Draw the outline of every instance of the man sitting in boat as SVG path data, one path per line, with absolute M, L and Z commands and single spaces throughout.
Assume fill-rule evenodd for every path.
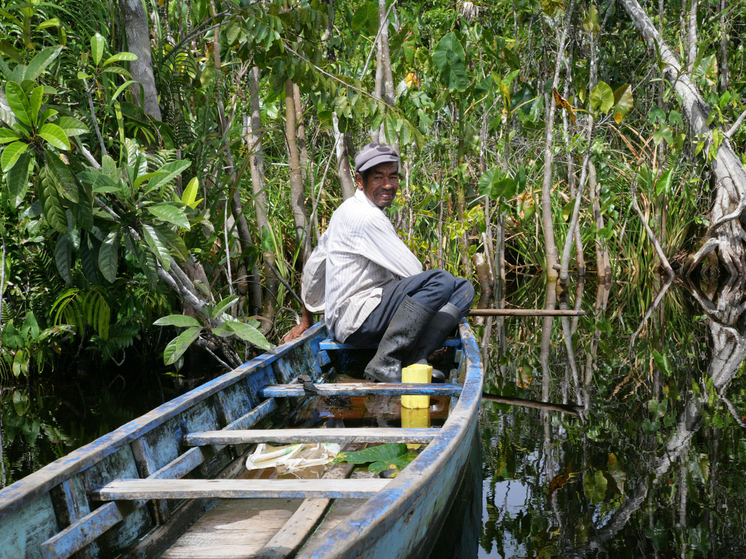
M 365 369 L 365 377 L 380 382 L 401 382 L 403 366 L 418 362 L 425 363 L 428 356 L 440 346 L 470 308 L 474 297 L 474 289 L 466 279 L 454 277 L 445 270 L 434 269 L 423 272 L 423 265 L 400 239 L 384 210 L 392 204 L 399 187 L 399 154 L 389 146 L 371 142 L 355 154 L 355 178 L 357 189 L 354 196 L 347 200 L 334 212 L 327 229 L 305 265 L 302 281 L 303 312 L 301 322 L 285 336 L 285 342 L 294 339 L 312 325 L 314 313 L 324 313 L 327 327 L 337 340 L 355 346 L 378 345 L 378 351 Z

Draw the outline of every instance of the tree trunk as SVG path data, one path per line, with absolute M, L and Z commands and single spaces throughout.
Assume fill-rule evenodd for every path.
M 722 93 L 728 89 L 730 80 L 730 74 L 728 62 L 728 22 L 726 18 L 726 12 L 728 8 L 727 4 L 727 0 L 719 0 L 720 24 L 720 61 L 719 65 L 720 71 L 720 88 Z
M 388 13 L 386 7 L 386 0 L 379 0 L 378 4 L 379 8 L 380 35 L 379 39 L 382 67 L 383 88 L 382 95 L 383 100 L 388 104 L 393 106 L 395 102 L 395 93 L 391 63 L 388 35 L 388 26 L 389 28 Z M 399 148 L 397 135 L 395 133 L 392 147 L 398 152 Z
M 544 170 L 542 189 L 542 202 L 541 206 L 546 255 L 546 272 L 548 280 L 556 280 L 559 271 L 558 256 L 553 227 L 551 191 L 553 176 L 552 161 L 553 163 L 552 149 L 554 141 L 554 123 L 556 108 L 556 103 L 552 94 L 546 94 L 547 115 L 545 125 Z M 564 54 L 566 38 L 571 24 L 574 7 L 574 0 L 572 0 L 567 11 L 567 21 L 562 30 L 557 53 L 553 81 L 553 89 L 559 85 L 559 76 Z
M 248 147 L 257 226 L 260 238 L 264 236 L 265 230 L 270 231 L 271 225 L 267 216 L 267 198 L 264 183 L 264 159 L 262 154 L 261 117 L 259 98 L 259 67 L 253 67 L 250 71 L 250 119 L 245 115 L 246 121 L 246 140 Z M 266 278 L 265 286 L 266 292 L 262 297 L 262 315 L 270 319 L 275 316 L 275 305 L 279 284 L 273 270 L 276 269 L 274 252 L 270 250 L 263 250 L 263 259 L 266 264 L 264 274 Z
M 286 136 L 289 153 L 289 165 L 291 204 L 295 227 L 296 237 L 300 247 L 300 262 L 304 264 L 310 254 L 310 227 L 305 202 L 305 194 L 301 172 L 300 156 L 297 143 L 296 130 L 296 118 L 294 94 L 294 85 L 292 80 L 287 80 L 285 84 L 286 118 Z
M 139 99 L 140 92 L 137 86 L 132 88 L 134 97 L 141 103 L 143 110 L 157 121 L 162 120 L 158 99 L 158 93 L 155 84 L 150 43 L 150 36 L 147 17 L 141 0 L 120 0 L 120 7 L 122 11 L 127 42 L 127 50 L 137 55 L 138 59 L 130 62 L 129 70 L 134 80 L 140 83 L 143 89 L 143 99 Z
M 336 146 L 337 168 L 337 173 L 341 187 L 343 199 L 347 199 L 355 195 L 355 184 L 352 178 L 352 172 L 349 162 L 349 156 L 347 144 L 348 134 L 340 132 L 339 127 L 339 120 L 335 111 L 332 115 L 333 128 Z
M 301 97 L 300 90 L 297 84 L 293 81 L 293 90 L 296 118 L 296 132 L 302 179 L 304 183 L 308 180 L 308 176 L 310 172 L 310 160 L 307 147 L 305 128 L 303 118 L 303 107 Z
M 707 116 L 710 110 L 687 73 L 683 71 L 676 55 L 664 42 L 636 0 L 620 0 L 649 46 L 657 50 L 664 65 L 664 74 L 674 87 L 681 100 L 685 115 L 695 137 L 706 142 L 703 154 L 712 151 L 711 170 L 714 176 L 715 192 L 715 201 L 710 218 L 710 226 L 705 236 L 705 243 L 688 264 L 688 270 L 693 269 L 705 255 L 717 249 L 721 259 L 732 279 L 746 274 L 743 242 L 746 236 L 739 219 L 746 205 L 746 172 L 739 158 L 733 150 L 730 140 L 721 133 L 714 135 L 707 123 Z M 716 148 L 715 140 L 720 142 Z

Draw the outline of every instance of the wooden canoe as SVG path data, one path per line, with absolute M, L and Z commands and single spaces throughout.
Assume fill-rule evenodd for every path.
M 267 557 L 333 558 L 427 557 L 435 542 L 475 440 L 482 385 L 481 362 L 477 343 L 467 323 L 460 324 L 459 337 L 446 344 L 453 368 L 447 384 L 379 384 L 359 382 L 335 383 L 331 376 L 354 350 L 330 340 L 323 323 L 316 324 L 301 336 L 157 408 L 0 491 L 0 559 L 86 557 Z M 332 464 L 320 479 L 249 479 L 245 470 L 245 458 L 257 443 L 336 442 L 360 449 L 365 444 L 400 442 L 425 444 L 416 458 L 394 479 L 350 476 L 351 465 Z M 309 397 L 344 396 L 387 399 L 391 408 L 403 394 L 437 396 L 448 403 L 440 428 L 365 427 L 334 429 L 259 429 L 284 418 Z M 301 373 L 312 377 L 318 396 L 294 381 Z

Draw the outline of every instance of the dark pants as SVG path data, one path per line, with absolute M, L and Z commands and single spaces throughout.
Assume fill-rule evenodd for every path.
M 359 328 L 346 339 L 345 343 L 357 346 L 376 344 L 380 341 L 393 316 L 406 296 L 410 297 L 422 305 L 436 312 L 447 303 L 451 303 L 461 310 L 462 317 L 469 313 L 474 296 L 474 290 L 471 284 L 464 278 L 456 277 L 441 269 L 433 269 L 401 280 L 384 287 L 380 304 L 376 307 Z

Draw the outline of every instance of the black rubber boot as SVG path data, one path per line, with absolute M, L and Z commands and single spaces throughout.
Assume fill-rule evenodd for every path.
M 451 303 L 446 303 L 433 317 L 422 335 L 417 341 L 411 351 L 406 357 L 403 362 L 405 366 L 415 363 L 427 363 L 427 358 L 436 350 L 441 347 L 444 342 L 454 330 L 461 319 L 461 312 L 456 306 Z M 437 383 L 440 379 L 436 380 L 439 375 L 434 371 L 433 381 Z
M 379 344 L 376 354 L 366 367 L 365 372 L 365 377 L 378 382 L 399 383 L 402 378 L 402 359 L 411 352 L 414 345 L 428 327 L 436 312 L 416 301 L 407 295 L 393 316 Z

